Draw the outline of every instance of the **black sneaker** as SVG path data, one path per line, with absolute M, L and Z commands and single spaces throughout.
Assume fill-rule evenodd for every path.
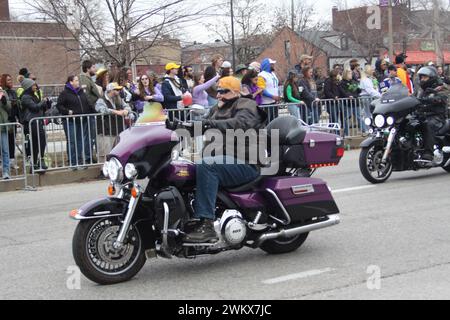
M 189 243 L 213 243 L 218 241 L 219 239 L 217 236 L 214 226 L 214 224 L 212 220 L 203 220 L 193 231 L 186 234 L 185 238 L 184 240 Z

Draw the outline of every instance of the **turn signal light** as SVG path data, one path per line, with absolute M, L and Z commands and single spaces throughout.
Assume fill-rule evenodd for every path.
M 131 196 L 136 199 L 138 196 L 138 191 L 136 187 L 133 187 L 131 190 Z
M 338 147 L 337 152 L 336 154 L 338 158 L 342 158 L 343 157 L 345 153 L 345 149 L 343 148 L 339 148 Z
M 75 218 L 78 214 L 78 210 L 72 210 L 70 213 L 70 217 L 73 218 Z
M 116 194 L 116 190 L 114 186 L 115 185 L 110 185 L 108 188 L 108 195 L 110 196 L 114 196 Z

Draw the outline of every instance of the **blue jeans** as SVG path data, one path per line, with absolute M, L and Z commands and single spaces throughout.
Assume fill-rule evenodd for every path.
M 307 122 L 306 106 L 301 104 L 302 105 L 289 105 L 288 107 L 289 114 L 300 120 L 303 120 L 306 124 Z
M 5 127 L 0 127 L 0 152 L 2 156 L 3 177 L 4 176 L 9 176 L 10 174 L 10 166 L 9 145 L 9 140 L 7 131 Z
M 84 118 L 82 125 L 80 119 L 69 119 L 63 121 L 63 125 L 66 136 L 67 142 L 67 151 L 71 167 L 76 166 L 90 164 L 91 160 L 90 156 L 89 147 L 93 143 L 89 141 L 88 130 L 88 123 Z
M 213 107 L 217 105 L 218 101 L 218 100 L 208 95 L 208 99 L 207 97 L 209 107 Z
M 217 195 L 219 190 L 219 186 L 227 188 L 237 187 L 251 182 L 258 178 L 260 174 L 254 166 L 247 165 L 242 162 L 231 157 L 223 156 L 208 158 L 204 158 L 202 164 L 198 165 L 196 170 L 197 182 L 197 187 L 194 218 L 215 220 L 215 212 Z

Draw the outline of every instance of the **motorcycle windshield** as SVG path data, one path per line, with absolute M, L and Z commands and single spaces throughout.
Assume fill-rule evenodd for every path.
M 401 84 L 397 84 L 392 86 L 388 91 L 383 94 L 381 98 L 373 103 L 375 107 L 373 112 L 375 115 L 380 114 L 385 115 L 390 114 L 394 115 L 398 113 L 407 113 L 411 109 L 415 108 L 420 103 L 418 99 L 412 96 L 410 96 L 408 88 L 407 88 Z
M 160 103 L 145 103 L 144 108 L 142 113 L 139 117 L 138 121 L 136 122 L 136 126 L 144 126 L 164 123 L 168 117 L 165 111 Z

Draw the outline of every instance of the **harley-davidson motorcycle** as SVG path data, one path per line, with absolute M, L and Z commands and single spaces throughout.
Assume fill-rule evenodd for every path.
M 339 210 L 325 181 L 304 176 L 305 169 L 314 169 L 326 166 L 338 165 L 344 154 L 343 140 L 336 135 L 300 127 L 297 118 L 283 117 L 272 122 L 266 130 L 279 130 L 282 167 L 277 176 L 262 176 L 251 183 L 234 188 L 220 190 L 217 198 L 215 227 L 219 240 L 215 243 L 193 244 L 184 242 L 183 237 L 193 220 L 196 186 L 196 164 L 180 157 L 173 150 L 179 142 L 174 137 L 173 124 L 161 122 L 137 125 L 121 133 L 119 141 L 108 156 L 103 172 L 111 180 L 108 197 L 93 201 L 70 213 L 71 218 L 79 221 L 73 240 L 73 253 L 76 263 L 87 278 L 101 285 L 114 284 L 130 280 L 142 269 L 147 259 L 160 257 L 169 259 L 173 257 L 191 259 L 204 255 L 211 255 L 230 250 L 238 250 L 244 247 L 259 248 L 270 254 L 279 254 L 295 251 L 306 241 L 309 232 L 336 225 L 340 222 Z
M 371 127 L 370 137 L 361 144 L 361 151 L 359 164 L 362 175 L 371 183 L 377 184 L 386 182 L 394 171 L 396 172 L 436 168 L 440 167 L 450 173 L 450 123 L 449 119 L 437 134 L 433 161 L 428 161 L 421 158 L 424 152 L 424 140 L 420 128 L 424 120 L 418 110 L 422 104 L 420 99 L 409 95 L 407 89 L 400 85 L 393 87 L 379 99 L 372 102 L 373 117 L 365 119 L 366 125 Z

